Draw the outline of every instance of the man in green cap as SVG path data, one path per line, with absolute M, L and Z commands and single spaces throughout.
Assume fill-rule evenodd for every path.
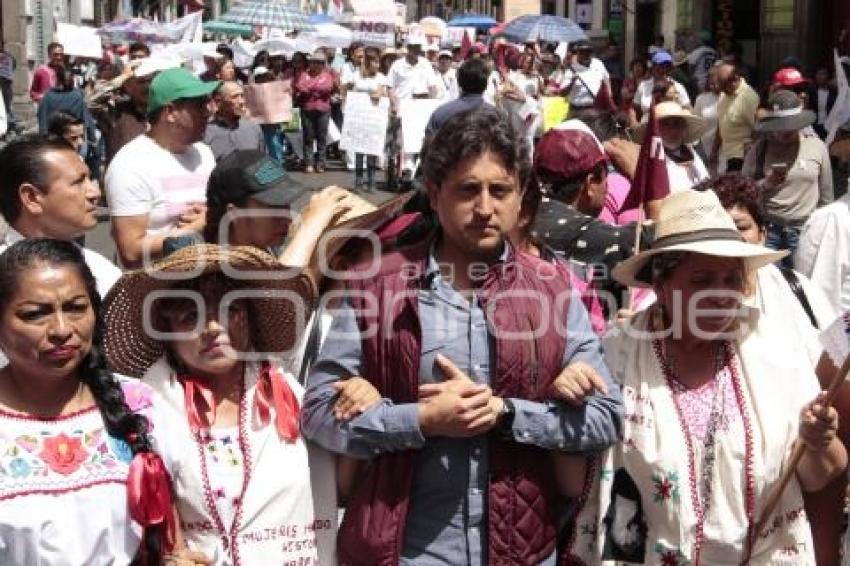
M 162 253 L 162 243 L 166 238 L 202 231 L 205 219 L 205 199 L 207 180 L 216 162 L 209 147 L 202 143 L 210 113 L 208 107 L 210 95 L 219 87 L 220 82 L 202 82 L 183 67 L 161 71 L 151 83 L 147 111 L 150 128 L 146 135 L 139 136 L 118 151 L 106 172 L 105 185 L 112 221 L 112 231 L 120 260 L 125 267 L 139 267 L 148 259 L 157 259 Z

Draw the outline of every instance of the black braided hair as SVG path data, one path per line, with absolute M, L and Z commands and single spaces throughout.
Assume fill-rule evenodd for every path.
M 148 432 L 148 420 L 142 415 L 133 413 L 127 405 L 122 389 L 112 373 L 108 370 L 106 360 L 101 350 L 104 328 L 100 296 L 97 290 L 95 278 L 86 264 L 80 248 L 71 242 L 45 238 L 19 240 L 0 255 L 0 312 L 6 309 L 17 288 L 19 275 L 26 270 L 41 266 L 72 266 L 82 278 L 95 315 L 95 324 L 91 351 L 82 361 L 79 374 L 80 378 L 89 388 L 99 409 L 107 431 L 112 437 L 124 440 L 135 454 L 153 451 Z M 146 528 L 142 545 L 132 564 L 160 565 L 162 561 L 159 531 L 162 526 Z

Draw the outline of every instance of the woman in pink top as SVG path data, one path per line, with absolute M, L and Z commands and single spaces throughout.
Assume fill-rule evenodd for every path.
M 295 89 L 296 99 L 301 109 L 304 151 L 305 169 L 307 173 L 313 172 L 315 163 L 315 171 L 320 173 L 325 170 L 326 148 L 326 140 L 331 107 L 331 97 L 337 88 L 337 82 L 332 72 L 326 68 L 326 59 L 323 50 L 318 50 L 309 57 L 309 65 L 306 72 L 300 73 L 295 80 Z M 314 159 L 313 146 L 316 141 L 316 156 Z

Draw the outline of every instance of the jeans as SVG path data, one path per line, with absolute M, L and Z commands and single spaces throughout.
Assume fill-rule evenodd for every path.
M 9 130 L 14 130 L 18 128 L 17 119 L 12 109 L 13 103 L 13 94 L 12 81 L 4 78 L 0 78 L 0 93 L 2 93 L 5 108 L 7 116 L 7 121 Z
M 798 246 L 801 226 L 785 226 L 774 223 L 768 222 L 765 245 L 771 249 L 780 250 L 788 250 L 792 253 L 781 260 L 781 265 L 793 268 L 793 256 Z
M 364 156 L 366 159 L 366 164 L 367 186 L 370 190 L 374 188 L 375 180 L 375 173 L 377 166 L 377 156 L 371 155 L 365 155 L 362 153 L 357 153 L 355 160 L 355 185 L 362 185 L 363 179 L 363 166 Z
M 269 155 L 279 163 L 283 164 L 284 154 L 284 135 L 279 124 L 262 124 L 261 127 Z
M 314 162 L 320 166 L 324 166 L 326 159 L 326 143 L 328 127 L 330 116 L 329 110 L 324 112 L 315 110 L 302 110 L 301 116 L 302 120 L 303 136 L 304 158 L 306 165 L 311 166 Z M 317 148 L 317 156 L 314 160 L 313 145 L 315 140 Z

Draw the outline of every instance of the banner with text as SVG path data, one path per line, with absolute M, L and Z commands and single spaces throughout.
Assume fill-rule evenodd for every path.
M 392 47 L 395 43 L 395 26 L 390 23 L 354 17 L 349 24 L 352 31 L 352 42 L 360 42 L 368 46 L 385 47 Z
M 275 81 L 267 83 L 244 85 L 244 98 L 250 119 L 259 124 L 275 124 L 289 122 L 292 117 L 292 101 L 290 81 Z

